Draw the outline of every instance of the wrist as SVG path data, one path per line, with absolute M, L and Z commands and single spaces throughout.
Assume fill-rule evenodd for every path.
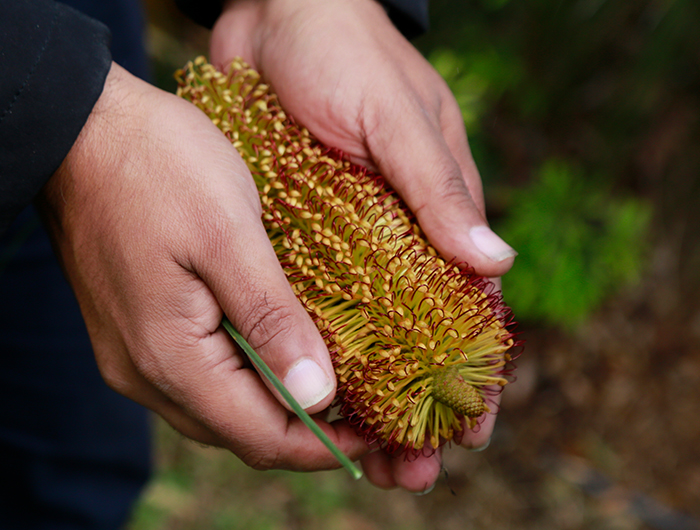
M 38 199 L 46 219 L 53 227 L 63 231 L 73 216 L 74 210 L 89 208 L 93 205 L 89 199 L 97 188 L 102 187 L 101 180 L 108 175 L 117 155 L 116 148 L 123 148 L 123 144 L 116 136 L 124 131 L 126 127 L 132 128 L 139 127 L 134 118 L 143 114 L 135 107 L 139 104 L 140 94 L 136 93 L 139 84 L 145 84 L 114 63 L 112 63 L 101 94 L 75 142 L 60 166 L 44 187 Z

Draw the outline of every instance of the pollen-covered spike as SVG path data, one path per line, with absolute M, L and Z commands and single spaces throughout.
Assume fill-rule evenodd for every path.
M 432 391 L 433 398 L 437 401 L 449 407 L 456 412 L 468 418 L 477 418 L 485 412 L 487 408 L 483 399 L 476 389 L 466 381 L 460 374 L 458 368 L 440 368 L 435 370 Z
M 387 452 L 419 454 L 428 443 L 434 446 L 460 436 L 466 416 L 468 428 L 476 425 L 476 417 L 489 410 L 484 401 L 485 389 L 505 386 L 515 343 L 510 313 L 489 281 L 474 274 L 469 267 L 443 261 L 413 220 L 411 212 L 381 176 L 348 161 L 340 151 L 324 146 L 283 111 L 268 85 L 240 59 L 235 59 L 227 74 L 218 72 L 202 58 L 178 72 L 178 94 L 196 105 L 222 130 L 247 164 L 260 193 L 263 224 L 293 290 L 317 326 L 330 352 L 338 380 L 337 402 L 342 416 L 369 442 L 379 442 Z

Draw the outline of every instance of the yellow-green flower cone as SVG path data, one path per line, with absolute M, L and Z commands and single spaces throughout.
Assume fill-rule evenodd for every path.
M 324 146 L 284 113 L 268 86 L 242 60 L 235 60 L 226 75 L 199 58 L 178 73 L 179 94 L 202 109 L 232 142 L 247 163 L 258 188 L 264 213 L 262 220 L 292 288 L 317 325 L 329 349 L 338 379 L 337 401 L 341 413 L 368 442 L 376 442 L 392 453 L 430 450 L 463 434 L 464 427 L 473 428 L 481 415 L 489 410 L 488 401 L 507 383 L 506 374 L 515 342 L 510 313 L 491 283 L 466 267 L 443 261 L 412 220 L 411 213 L 381 176 L 347 161 L 339 151 Z

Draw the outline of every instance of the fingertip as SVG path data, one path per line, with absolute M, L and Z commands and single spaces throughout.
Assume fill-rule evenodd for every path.
M 375 451 L 364 456 L 361 460 L 361 464 L 366 477 L 369 482 L 376 487 L 387 490 L 397 488 L 397 483 L 393 475 L 391 457 L 382 451 Z
M 422 496 L 427 495 L 433 491 L 435 487 L 436 483 L 437 482 L 433 482 L 432 485 L 428 486 L 425 490 L 418 492 L 411 492 L 416 496 Z
M 481 452 L 487 449 L 490 444 L 492 438 L 488 438 L 485 443 L 484 443 L 480 445 L 475 445 L 474 447 L 468 448 L 469 451 L 474 452 Z
M 486 449 L 490 443 L 496 420 L 496 415 L 491 413 L 486 413 L 484 419 L 479 425 L 479 429 L 477 432 L 467 429 L 461 441 L 460 445 L 466 449 L 475 452 L 482 451 Z
M 439 449 L 429 456 L 420 456 L 414 460 L 407 460 L 403 458 L 394 458 L 391 462 L 393 475 L 397 485 L 410 492 L 415 493 L 427 493 L 433 486 L 437 480 L 442 466 L 442 456 Z
M 478 225 L 472 227 L 469 231 L 469 239 L 472 245 L 488 260 L 496 264 L 501 264 L 516 257 L 518 253 L 509 245 L 486 225 Z
M 427 204 L 417 212 L 418 221 L 431 243 L 445 259 L 465 264 L 474 270 L 477 274 L 487 277 L 501 277 L 511 268 L 518 253 L 491 229 L 468 195 L 454 194 L 449 201 L 442 201 L 441 206 Z
M 485 225 L 476 225 L 471 228 L 461 229 L 454 229 L 450 231 L 429 229 L 426 226 L 426 232 L 430 240 L 442 256 L 450 260 L 464 264 L 481 276 L 492 279 L 501 277 L 512 268 L 517 252 Z

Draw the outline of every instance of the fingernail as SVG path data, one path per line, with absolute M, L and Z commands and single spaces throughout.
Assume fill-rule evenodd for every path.
M 334 386 L 333 382 L 322 368 L 317 363 L 310 359 L 302 359 L 290 369 L 284 381 L 285 386 L 302 408 L 306 409 L 322 401 L 332 390 Z
M 516 256 L 517 252 L 497 235 L 487 226 L 477 226 L 471 228 L 470 233 L 471 240 L 478 249 L 493 261 L 500 262 L 508 258 Z
M 413 493 L 413 495 L 418 496 L 423 496 L 428 494 L 433 491 L 434 488 L 436 483 L 433 483 L 433 484 L 423 491 L 421 492 L 417 492 Z
M 486 443 L 480 446 L 469 449 L 469 451 L 474 452 L 481 452 L 485 450 L 489 447 L 491 441 L 490 437 L 486 442 Z

